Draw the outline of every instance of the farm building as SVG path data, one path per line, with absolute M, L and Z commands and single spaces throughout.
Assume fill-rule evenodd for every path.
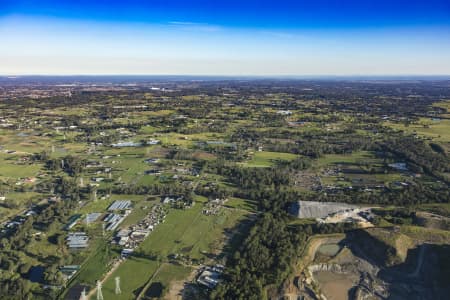
M 133 254 L 134 250 L 132 249 L 123 249 L 121 252 L 121 258 L 126 258 Z
M 157 169 L 152 169 L 144 171 L 144 174 L 147 175 L 160 175 L 161 173 L 161 171 Z
M 147 140 L 147 144 L 150 145 L 156 145 L 160 143 L 160 140 L 154 139 L 150 139 L 148 142 Z
M 86 224 L 90 224 L 98 220 L 99 218 L 102 214 L 100 213 L 90 213 L 86 215 L 86 219 L 85 220 Z
M 64 228 L 65 230 L 69 230 L 75 226 L 78 222 L 81 217 L 81 215 L 79 214 L 75 214 L 77 215 L 74 215 L 70 217 L 68 222 Z
M 86 233 L 82 232 L 76 232 L 74 233 L 70 233 L 66 239 L 67 245 L 70 249 L 80 249 L 85 248 L 88 246 L 89 238 Z
M 201 272 L 197 280 L 197 283 L 208 288 L 209 289 L 213 289 L 220 281 L 221 274 L 223 273 L 223 266 L 217 265 L 219 266 L 209 267 L 205 267 Z
M 406 171 L 408 170 L 407 165 L 406 163 L 398 162 L 396 163 L 392 163 L 388 165 L 390 167 L 399 171 Z
M 109 206 L 108 209 L 109 211 L 122 210 L 130 209 L 131 207 L 131 201 L 129 200 L 118 200 L 120 201 L 116 201 Z
M 80 270 L 80 265 L 64 265 L 66 266 L 61 266 L 59 269 L 60 271 L 63 275 L 65 279 L 66 280 L 70 280 L 73 276 L 74 274 Z
M 106 230 L 111 231 L 115 230 L 122 221 L 124 220 L 125 216 L 123 215 L 111 213 L 112 214 L 108 214 L 103 221 L 107 223 Z

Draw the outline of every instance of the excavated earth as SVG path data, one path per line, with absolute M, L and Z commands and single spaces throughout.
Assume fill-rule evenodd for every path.
M 343 235 L 316 237 L 310 240 L 309 246 L 303 257 L 297 274 L 290 282 L 285 284 L 285 288 L 280 298 L 289 299 L 326 299 L 331 300 L 362 299 L 446 299 L 450 291 L 450 285 L 447 265 L 443 266 L 442 261 L 448 261 L 449 245 L 439 245 L 411 243 L 404 237 L 394 232 L 388 232 L 393 238 L 392 245 L 386 244 L 373 237 L 379 234 L 378 229 L 371 229 L 371 231 L 359 230 Z M 387 234 L 384 228 L 381 233 Z

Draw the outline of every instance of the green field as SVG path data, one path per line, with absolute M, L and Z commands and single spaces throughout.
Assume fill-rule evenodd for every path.
M 127 300 L 135 299 L 136 297 L 149 279 L 158 268 L 158 262 L 143 258 L 131 257 L 124 262 L 120 266 L 105 282 L 102 288 L 104 299 Z M 121 295 L 115 295 L 115 277 L 120 277 L 121 285 Z M 90 299 L 96 299 L 95 296 Z
M 192 269 L 189 267 L 169 263 L 165 263 L 160 267 L 149 285 L 149 286 L 153 283 L 161 283 L 163 287 L 163 293 L 166 294 L 171 285 L 175 281 L 180 281 L 188 277 Z
M 421 136 L 435 140 L 441 142 L 450 142 L 450 120 L 446 119 L 436 120 L 429 118 L 420 118 L 418 121 L 413 123 L 406 127 L 405 124 L 400 123 L 386 122 L 385 125 L 395 129 L 400 130 L 411 133 L 416 133 Z
M 16 214 L 23 209 L 24 206 L 30 203 L 34 203 L 38 202 L 47 196 L 36 192 L 15 192 L 9 190 L 1 194 L 6 197 L 6 201 L 9 202 L 14 203 L 15 207 L 13 208 L 7 208 L 0 205 L 0 220 L 3 220 L 7 218 Z
M 157 254 L 164 258 L 171 254 L 179 254 L 194 259 L 204 259 L 207 257 L 202 253 L 213 253 L 220 249 L 220 245 L 223 241 L 222 233 L 225 228 L 233 227 L 238 221 L 244 217 L 245 213 L 228 209 L 222 209 L 217 216 L 207 216 L 201 213 L 203 208 L 202 203 L 196 203 L 192 208 L 184 210 L 174 210 L 170 211 L 166 218 L 164 223 L 159 225 L 153 233 L 141 244 L 140 248 L 144 253 L 151 254 Z
M 234 197 L 230 197 L 228 201 L 225 204 L 226 207 L 235 208 L 250 211 L 248 212 L 253 212 L 257 211 L 257 207 L 258 203 L 254 200 L 244 199 Z
M 15 179 L 29 177 L 35 177 L 43 166 L 40 164 L 30 164 L 24 163 L 18 164 L 18 160 L 20 156 L 15 155 L 11 155 L 0 153 L 0 162 L 2 167 L 0 169 L 0 178 L 8 178 Z
M 125 219 L 120 225 L 120 228 L 125 228 L 128 226 L 136 224 L 146 216 L 151 210 L 152 206 L 159 200 L 153 201 L 141 201 L 136 203 L 133 210 L 132 211 Z
M 96 281 L 100 278 L 106 273 L 108 269 L 108 265 L 114 257 L 118 257 L 118 253 L 111 250 L 109 243 L 100 240 L 95 244 L 93 245 L 92 254 L 86 259 L 81 268 L 75 279 L 75 282 L 95 286 Z
M 256 151 L 252 156 L 251 160 L 248 161 L 244 163 L 241 164 L 248 167 L 269 167 L 273 165 L 278 160 L 293 160 L 298 157 L 297 155 L 289 153 L 276 152 L 260 151 Z
M 230 208 L 222 208 L 218 215 L 210 216 L 202 214 L 204 198 L 198 196 L 196 204 L 192 208 L 183 210 L 171 209 L 164 222 L 158 226 L 139 247 L 137 252 L 150 257 L 157 257 L 159 261 L 167 261 L 170 254 L 177 254 L 184 259 L 202 261 L 206 261 L 211 254 L 215 255 L 220 254 L 225 239 L 224 234 L 225 229 L 234 227 L 238 222 L 246 217 L 247 212 Z M 157 269 L 158 262 L 144 258 L 132 257 L 121 264 L 105 283 L 103 291 L 106 299 L 133 299 L 133 293 L 143 287 Z M 167 287 L 171 281 L 184 279 L 190 272 L 190 268 L 165 263 L 151 282 L 160 282 Z M 114 298 L 114 279 L 117 275 L 123 278 L 121 282 L 122 295 Z M 130 215 L 134 219 L 139 217 Z
M 369 164 L 378 163 L 382 161 L 378 159 L 370 152 L 366 151 L 359 151 L 351 154 L 327 154 L 320 158 L 316 162 L 316 166 L 321 167 L 329 165 L 344 164 Z

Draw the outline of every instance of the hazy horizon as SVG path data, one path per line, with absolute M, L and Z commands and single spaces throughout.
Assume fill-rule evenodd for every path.
M 29 78 L 119 78 L 142 79 L 178 79 L 182 80 L 189 79 L 221 79 L 238 80 L 242 79 L 269 80 L 331 80 L 376 80 L 450 80 L 450 74 L 435 75 L 431 74 L 417 74 L 369 75 L 366 74 L 332 75 L 327 74 L 315 75 L 300 74 L 296 75 L 234 75 L 236 74 L 225 75 L 209 74 L 211 75 L 199 74 L 198 75 L 192 74 L 0 74 L 0 78 L 12 79 Z

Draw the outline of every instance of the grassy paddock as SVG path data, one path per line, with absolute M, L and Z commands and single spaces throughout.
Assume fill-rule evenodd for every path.
M 434 140 L 442 142 L 450 142 L 450 120 L 446 119 L 436 120 L 429 118 L 420 118 L 418 121 L 405 127 L 405 124 L 399 123 L 390 122 L 386 122 L 385 125 L 395 129 L 404 131 L 410 133 L 416 133 L 421 136 L 427 138 L 431 138 Z
M 269 167 L 273 165 L 276 160 L 293 160 L 299 156 L 290 153 L 274 152 L 262 151 L 258 151 L 253 154 L 252 159 L 247 162 L 241 164 L 248 167 Z
M 145 285 L 148 280 L 158 268 L 158 262 L 143 258 L 131 257 L 124 262 L 120 266 L 105 282 L 102 288 L 104 299 L 127 300 L 135 299 L 139 292 Z M 115 295 L 115 277 L 120 277 L 121 285 L 121 295 Z M 97 299 L 95 297 L 91 297 L 92 300 Z

